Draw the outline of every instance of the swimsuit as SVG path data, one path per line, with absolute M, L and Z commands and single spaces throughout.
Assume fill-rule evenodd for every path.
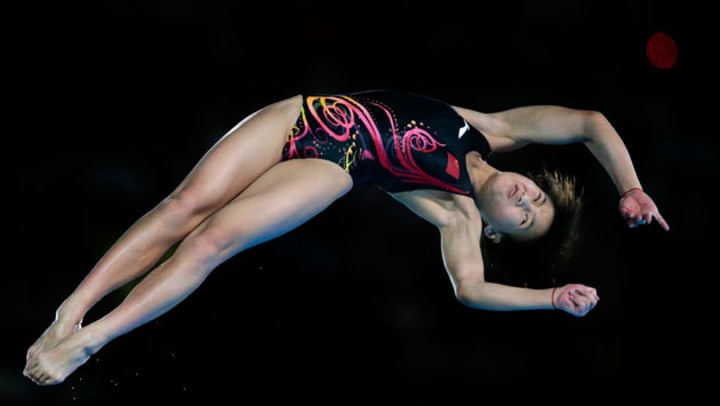
M 282 151 L 282 160 L 302 158 L 322 158 L 336 163 L 351 175 L 355 184 L 362 183 L 371 184 L 390 193 L 421 189 L 433 189 L 468 195 L 472 193 L 472 186 L 466 169 L 465 156 L 469 151 L 477 151 L 486 159 L 490 153 L 490 147 L 484 135 L 470 125 L 448 104 L 429 97 L 400 91 L 386 90 L 375 90 L 355 93 L 334 95 L 303 95 L 303 106 L 298 120 L 288 135 L 288 139 Z

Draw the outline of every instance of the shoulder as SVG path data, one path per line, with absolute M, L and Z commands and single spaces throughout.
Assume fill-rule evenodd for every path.
M 481 112 L 476 110 L 457 106 L 452 106 L 459 115 L 469 124 L 485 136 L 491 150 L 495 152 L 501 152 L 514 149 L 514 140 L 509 136 L 511 127 L 511 123 L 504 118 L 503 114 Z

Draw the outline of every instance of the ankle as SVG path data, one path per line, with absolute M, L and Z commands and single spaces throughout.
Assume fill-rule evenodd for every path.
M 70 304 L 65 302 L 55 311 L 55 321 L 54 323 L 64 330 L 70 330 L 70 332 L 75 332 L 81 328 L 84 315 L 84 312 L 76 309 Z
M 90 325 L 74 335 L 81 340 L 81 345 L 86 355 L 90 356 L 98 352 L 109 340 L 107 334 L 103 334 L 100 330 L 93 325 Z

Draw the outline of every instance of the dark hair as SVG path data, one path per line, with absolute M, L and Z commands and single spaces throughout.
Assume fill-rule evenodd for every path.
M 544 167 L 537 173 L 530 173 L 526 175 L 536 183 L 547 195 L 554 205 L 555 213 L 551 226 L 543 237 L 530 241 L 519 241 L 506 238 L 499 243 L 495 243 L 484 237 L 481 246 L 483 250 L 488 280 L 494 280 L 518 286 L 544 287 L 557 285 L 561 271 L 567 266 L 572 258 L 573 249 L 580 235 L 580 220 L 583 203 L 583 191 L 578 189 L 574 178 Z

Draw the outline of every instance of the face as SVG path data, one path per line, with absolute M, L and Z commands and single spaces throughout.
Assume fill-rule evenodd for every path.
M 538 187 L 532 180 L 525 176 L 512 172 L 497 172 L 487 180 L 476 196 L 480 212 L 485 221 L 490 233 L 498 233 L 500 237 L 509 237 L 521 241 L 527 241 L 543 236 L 548 230 L 552 222 L 555 210 L 552 202 L 545 192 Z

